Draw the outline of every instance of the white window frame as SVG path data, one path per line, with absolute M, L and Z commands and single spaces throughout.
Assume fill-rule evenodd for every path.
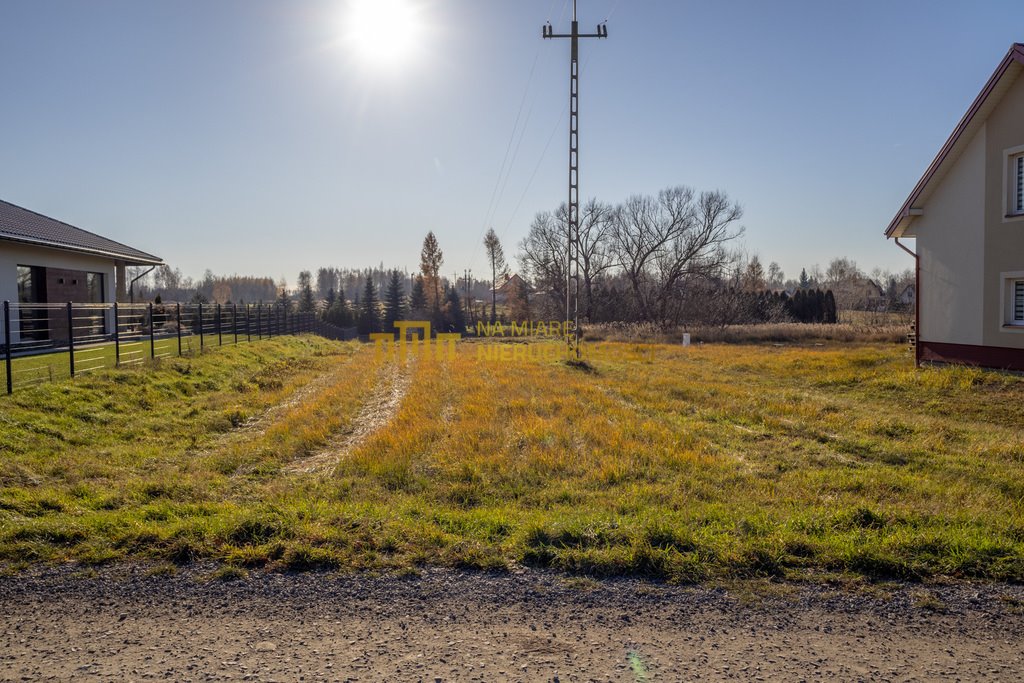
M 1024 220 L 1024 145 L 1004 150 L 1004 217 L 1003 222 L 1007 222 Z
M 1009 281 L 1010 306 L 1009 317 L 1009 324 L 1017 326 L 1024 325 L 1024 279 L 1013 279 Z M 1018 310 L 1018 296 L 1020 299 L 1020 307 Z
M 1015 215 L 1024 214 L 1024 153 L 1011 158 L 1011 212 Z
M 1012 271 L 1000 273 L 1001 286 L 1000 306 L 1000 328 L 1003 332 L 1024 333 L 1024 317 L 1016 318 L 1016 289 L 1019 282 L 1024 288 L 1024 271 Z

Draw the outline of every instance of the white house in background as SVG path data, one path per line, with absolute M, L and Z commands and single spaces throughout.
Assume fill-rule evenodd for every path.
M 125 300 L 127 287 L 125 269 L 128 265 L 155 266 L 163 263 L 158 257 L 4 201 L 0 200 L 0 300 L 12 303 L 11 341 L 58 341 L 67 339 L 66 317 L 29 307 L 34 304 L 59 303 L 108 303 Z M 109 314 L 99 324 L 109 328 L 113 323 Z M 0 341 L 4 333 L 0 324 Z
M 886 230 L 886 235 L 915 256 L 917 264 L 916 308 L 918 361 L 957 362 L 1024 371 L 1024 43 L 1012 46 Z M 916 254 L 900 243 L 903 238 L 915 238 Z

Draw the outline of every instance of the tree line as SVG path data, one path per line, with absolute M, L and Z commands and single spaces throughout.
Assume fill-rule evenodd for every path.
M 581 209 L 579 219 L 580 251 L 579 293 L 581 318 L 587 322 L 643 322 L 664 325 L 720 325 L 776 322 L 835 323 L 845 310 L 908 311 L 914 296 L 912 270 L 896 274 L 875 270 L 868 277 L 851 259 L 835 258 L 824 271 L 817 265 L 802 269 L 799 278 L 787 279 L 776 262 L 764 267 L 757 256 L 747 257 L 739 246 L 743 208 L 723 191 L 701 191 L 678 185 L 652 195 L 634 195 L 616 206 L 591 199 Z M 429 320 L 435 330 L 462 331 L 480 321 L 544 319 L 559 320 L 566 316 L 568 208 L 564 203 L 553 211 L 537 213 L 518 248 L 519 273 L 512 273 L 499 237 L 491 228 L 483 239 L 488 279 L 442 275 L 444 255 L 435 233 L 429 232 L 421 243 L 419 271 L 379 266 L 354 270 L 327 266 L 299 273 L 296 289 L 268 277 L 216 276 L 209 270 L 196 282 L 165 265 L 137 283 L 141 299 L 251 303 L 276 301 L 289 309 L 318 312 L 326 322 L 341 327 L 356 327 L 361 334 L 390 329 L 397 319 Z

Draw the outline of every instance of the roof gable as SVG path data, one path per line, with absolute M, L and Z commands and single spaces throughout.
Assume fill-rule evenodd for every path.
M 148 265 L 161 265 L 163 260 L 155 256 L 76 227 L 4 201 L 0 199 L 0 240 L 5 240 L 65 250 L 99 255 L 125 261 L 129 264 Z
M 957 160 L 964 149 L 1024 68 L 1024 43 L 1015 43 L 1008 52 L 941 149 L 885 231 L 886 237 L 900 237 L 915 217 L 915 209 L 921 208 L 917 204 L 928 196 L 942 178 L 950 165 Z

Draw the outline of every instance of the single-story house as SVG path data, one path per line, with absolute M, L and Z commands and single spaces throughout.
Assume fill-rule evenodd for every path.
M 38 306 L 43 304 L 123 302 L 127 297 L 126 266 L 155 266 L 163 264 L 160 258 L 82 229 L 0 200 L 0 300 L 12 303 L 11 324 L 11 342 L 68 340 L 66 315 Z M 112 312 L 98 317 L 99 334 L 110 333 L 113 323 Z M 0 340 L 4 333 L 0 324 Z
M 1024 43 L 1013 44 L 886 230 L 885 234 L 916 258 L 916 321 L 918 362 L 954 362 L 1024 371 Z M 914 251 L 899 241 L 907 237 L 915 240 Z

